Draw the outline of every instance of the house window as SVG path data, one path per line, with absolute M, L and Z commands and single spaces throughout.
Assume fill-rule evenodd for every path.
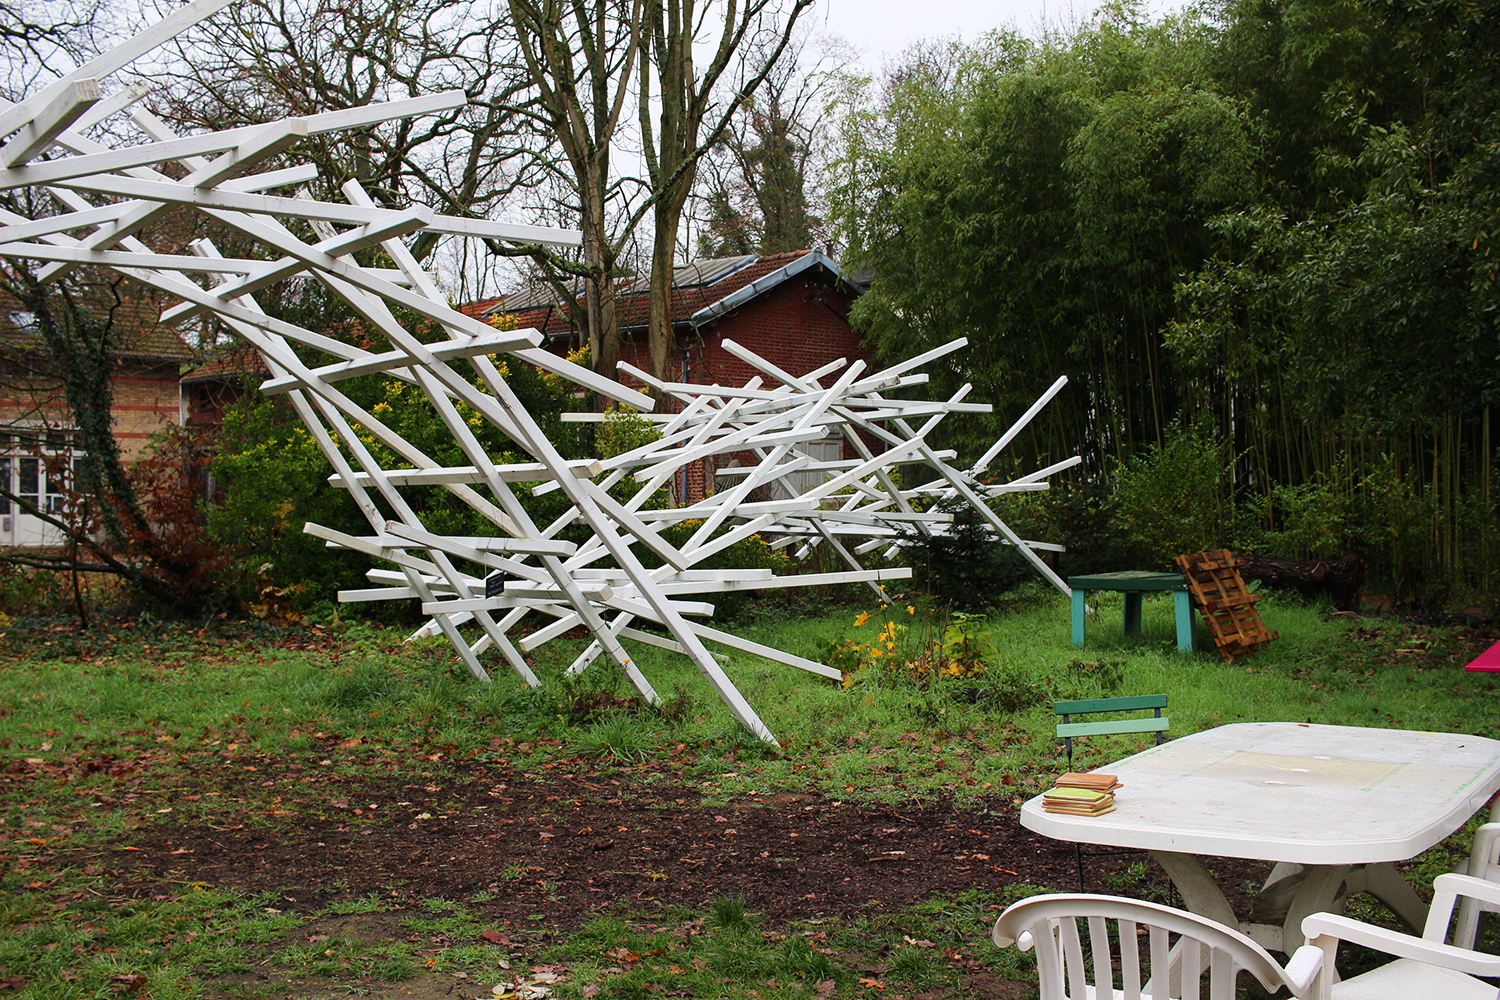
M 82 458 L 71 449 L 75 438 L 70 430 L 46 429 L 39 432 L 25 429 L 19 432 L 0 433 L 0 484 L 23 503 L 18 510 L 9 499 L 0 499 L 0 515 L 28 514 L 28 504 L 51 515 L 63 512 L 69 487 L 77 478 Z

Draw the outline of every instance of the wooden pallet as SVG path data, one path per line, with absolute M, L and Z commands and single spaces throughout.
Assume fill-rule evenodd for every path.
M 1178 556 L 1175 561 L 1184 575 L 1194 604 L 1201 609 L 1221 654 L 1229 661 L 1251 654 L 1279 636 L 1277 632 L 1266 629 L 1254 606 L 1260 599 L 1259 595 L 1248 593 L 1239 572 L 1239 561 L 1229 549 Z

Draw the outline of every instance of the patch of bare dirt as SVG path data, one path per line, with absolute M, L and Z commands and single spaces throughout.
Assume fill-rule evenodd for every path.
M 139 831 L 105 862 L 124 891 L 147 895 L 190 880 L 279 893 L 292 911 L 316 910 L 332 899 L 379 895 L 396 902 L 437 896 L 469 902 L 501 927 L 570 930 L 602 912 L 647 913 L 669 907 L 700 908 L 719 897 L 742 896 L 748 908 L 776 924 L 895 912 L 928 898 L 978 888 L 998 894 L 1015 882 L 1075 891 L 1077 880 L 1073 848 L 1023 830 L 1010 801 L 997 799 L 962 808 L 945 802 L 876 805 L 829 800 L 814 793 L 749 796 L 725 805 L 705 805 L 696 787 L 607 776 L 606 771 L 546 782 L 501 768 L 457 767 L 442 785 L 400 785 L 376 781 L 338 789 L 352 809 L 332 819 L 299 818 L 294 826 L 271 829 L 188 822 Z M 1086 860 L 1087 889 L 1101 892 L 1142 855 Z M 1266 866 L 1227 858 L 1210 864 L 1227 883 L 1240 886 L 1263 874 Z M 1132 883 L 1131 894 L 1167 892 L 1165 876 L 1152 866 Z

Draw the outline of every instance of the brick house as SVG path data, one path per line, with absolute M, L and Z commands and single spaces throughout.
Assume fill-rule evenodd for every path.
M 870 351 L 848 323 L 849 307 L 865 288 L 845 273 L 831 257 L 816 249 L 766 256 L 749 255 L 696 261 L 676 269 L 672 293 L 675 380 L 703 384 L 743 385 L 758 372 L 722 348 L 727 338 L 753 351 L 795 376 L 803 374 L 838 358 L 870 360 Z M 585 344 L 587 337 L 564 310 L 536 295 L 516 295 L 477 304 L 473 312 L 485 318 L 503 314 L 512 315 L 519 327 L 534 327 L 547 335 L 549 349 L 560 352 Z M 650 370 L 647 325 L 649 280 L 643 278 L 623 287 L 616 302 L 622 332 L 621 359 L 643 370 Z M 710 459 L 689 469 L 684 492 L 689 499 L 701 498 L 715 482 L 716 460 Z M 845 459 L 843 439 L 832 438 L 797 446 L 818 460 Z M 736 459 L 720 456 L 716 462 L 731 463 Z
M 209 353 L 202 363 L 184 372 L 180 380 L 183 403 L 182 421 L 185 427 L 215 432 L 222 425 L 225 412 L 248 392 L 253 391 L 269 374 L 258 352 L 248 345 L 236 342 L 222 345 Z
M 60 373 L 54 371 L 37 343 L 36 317 L 13 300 L 0 301 L 0 431 L 0 482 L 14 495 L 49 511 L 61 508 L 70 455 L 76 460 L 72 412 L 63 393 Z M 123 460 L 128 463 L 140 457 L 150 437 L 164 426 L 182 422 L 179 377 L 194 353 L 178 333 L 157 323 L 158 304 L 149 297 L 126 294 L 110 305 L 108 319 L 117 332 L 110 417 Z M 61 543 L 58 531 L 5 498 L 0 498 L 0 548 L 39 548 Z
M 849 306 L 864 289 L 822 251 L 806 250 L 763 257 L 752 255 L 696 261 L 678 268 L 674 276 L 673 309 L 675 339 L 674 368 L 677 380 L 702 384 L 742 385 L 757 373 L 722 347 L 729 338 L 798 376 L 839 358 L 870 360 L 870 352 L 848 323 Z M 259 357 L 252 349 L 224 346 L 183 377 L 184 421 L 189 427 L 217 428 L 225 409 L 267 374 Z M 463 311 L 482 319 L 509 315 L 519 328 L 536 328 L 546 336 L 546 348 L 562 355 L 585 344 L 587 335 L 551 294 L 523 292 L 463 305 Z M 640 278 L 622 287 L 616 304 L 622 333 L 621 359 L 639 368 L 650 370 L 647 328 L 649 281 Z M 683 487 L 688 497 L 701 497 L 715 482 L 716 464 L 711 459 L 692 468 Z M 842 438 L 798 446 L 817 460 L 846 458 Z

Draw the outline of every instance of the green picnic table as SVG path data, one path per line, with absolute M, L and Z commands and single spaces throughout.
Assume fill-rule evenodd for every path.
M 1136 571 L 1120 571 L 1109 573 L 1068 577 L 1068 584 L 1072 592 L 1072 642 L 1076 647 L 1085 645 L 1085 603 L 1088 592 L 1111 591 L 1124 593 L 1124 634 L 1140 634 L 1142 595 L 1149 592 L 1173 592 L 1178 651 L 1191 652 L 1196 649 L 1191 601 L 1183 574 Z

